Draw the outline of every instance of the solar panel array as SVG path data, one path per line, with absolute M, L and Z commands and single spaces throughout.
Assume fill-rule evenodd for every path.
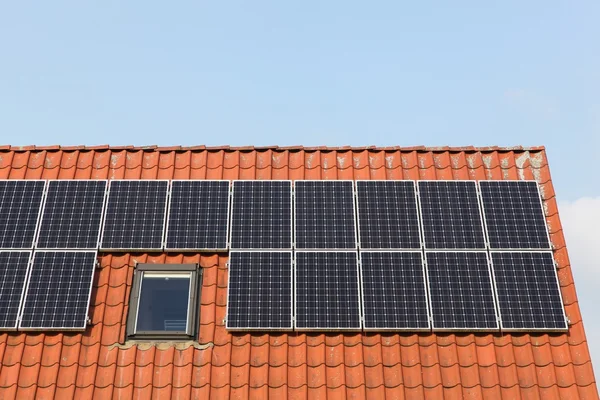
M 231 248 L 226 325 L 230 329 L 367 330 L 564 330 L 568 328 L 537 182 L 509 181 L 356 181 L 296 181 L 292 192 L 292 181 L 234 181 L 231 197 L 228 181 L 167 181 L 123 180 L 110 182 L 106 204 L 106 180 L 45 181 L 41 180 L 0 180 L 0 281 L 0 329 L 85 329 L 97 248 L 107 251 L 222 251 Z
M 182 180 L 180 181 L 172 181 L 165 246 L 165 250 L 227 250 L 227 241 L 229 210 L 229 181 L 206 181 Z
M 103 233 L 100 248 L 104 250 L 161 250 L 163 246 L 163 240 L 169 182 L 161 180 L 115 180 L 110 182 L 108 200 L 106 209 Z
M 96 251 L 35 251 L 25 297 L 20 325 L 20 329 L 58 329 L 62 330 L 77 329 L 85 329 L 94 271 L 97 256 Z
M 0 180 L 0 248 L 5 249 L 33 249 L 34 241 L 38 221 L 41 209 L 46 182 L 42 180 Z
M 56 180 L 49 182 L 36 247 L 42 249 L 97 249 L 99 240 L 107 182 L 103 180 Z
M 230 329 L 292 329 L 292 252 L 245 252 L 231 251 L 229 262 L 229 276 L 226 327 Z

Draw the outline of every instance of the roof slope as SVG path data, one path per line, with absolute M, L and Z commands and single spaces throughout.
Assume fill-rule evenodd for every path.
M 400 334 L 320 333 L 230 334 L 224 328 L 227 277 L 226 254 L 103 254 L 95 280 L 90 313 L 93 325 L 84 333 L 4 333 L 0 335 L 0 398 L 148 398 L 266 398 L 272 396 L 277 399 L 398 398 L 529 398 L 596 399 L 598 394 L 544 148 L 277 148 L 211 148 L 57 147 L 18 147 L 0 146 L 0 178 L 19 179 L 123 178 L 136 179 L 488 179 L 535 179 L 540 183 L 567 314 L 572 324 L 566 334 Z M 200 345 L 123 345 L 128 299 L 135 261 L 163 263 L 199 262 L 205 270 L 201 301 Z

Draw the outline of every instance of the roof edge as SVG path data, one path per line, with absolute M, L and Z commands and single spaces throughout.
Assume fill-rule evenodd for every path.
M 503 152 L 514 151 L 544 151 L 546 146 L 511 146 L 507 147 L 497 146 L 484 146 L 480 147 L 472 146 L 377 146 L 304 146 L 300 145 L 286 146 L 230 146 L 226 145 L 220 146 L 207 146 L 203 145 L 185 146 L 169 146 L 147 145 L 143 146 L 125 145 L 113 146 L 107 144 L 103 145 L 71 145 L 67 146 L 57 145 L 38 146 L 36 145 L 16 146 L 10 145 L 0 145 L 0 151 L 57 151 L 62 150 L 66 151 L 89 150 L 120 150 L 165 151 L 180 151 L 201 150 L 216 151 L 220 150 L 239 151 L 265 151 L 269 150 L 286 151 L 362 151 L 366 150 L 377 151 L 405 151 L 434 152 L 450 151 L 451 152 L 475 152 L 480 151 L 484 152 L 497 151 Z

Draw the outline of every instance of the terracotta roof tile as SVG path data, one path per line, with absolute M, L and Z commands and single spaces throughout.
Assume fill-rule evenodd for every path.
M 534 179 L 539 182 L 555 252 L 563 299 L 572 325 L 568 333 L 528 334 L 292 333 L 229 333 L 223 326 L 227 296 L 227 256 L 218 254 L 162 255 L 128 254 L 101 255 L 101 267 L 95 277 L 90 313 L 93 325 L 84 333 L 0 333 L 0 397 L 112 398 L 279 398 L 283 399 L 326 398 L 332 399 L 393 398 L 599 398 L 593 372 L 546 157 L 543 147 L 487 148 L 364 147 L 316 148 L 266 146 L 262 148 L 204 147 L 113 147 L 105 146 L 0 147 L 0 178 L 89 179 L 470 179 Z M 204 269 L 199 339 L 200 348 L 185 348 L 123 345 L 128 300 L 135 262 L 199 262 Z

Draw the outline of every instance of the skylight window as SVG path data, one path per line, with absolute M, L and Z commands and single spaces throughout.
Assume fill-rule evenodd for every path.
M 138 264 L 136 268 L 132 290 L 127 327 L 127 334 L 129 339 L 159 339 L 163 340 L 178 339 L 194 339 L 197 330 L 199 290 L 201 286 L 201 271 L 197 264 Z

